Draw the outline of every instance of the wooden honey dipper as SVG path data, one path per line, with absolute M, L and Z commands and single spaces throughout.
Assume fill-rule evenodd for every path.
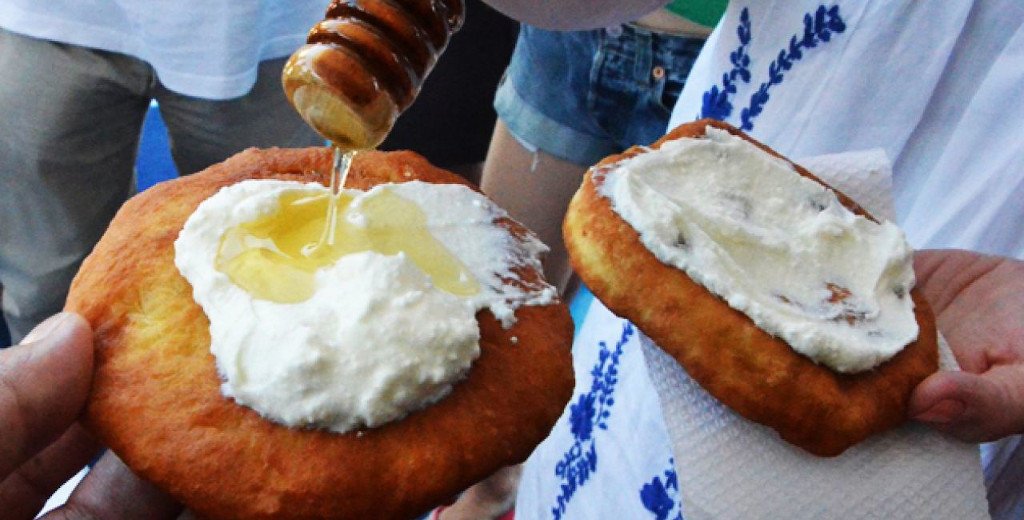
M 410 105 L 418 93 L 423 81 L 448 43 L 450 36 L 461 27 L 464 16 L 464 0 L 335 0 L 329 5 L 324 19 L 311 29 L 305 45 L 293 54 L 284 68 L 282 80 L 287 97 L 306 122 L 342 150 L 370 149 L 379 145 L 390 131 L 398 115 Z

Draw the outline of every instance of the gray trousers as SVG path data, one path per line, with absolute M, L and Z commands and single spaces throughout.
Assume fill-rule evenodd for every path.
M 0 286 L 3 314 L 15 344 L 40 320 L 62 308 L 70 282 L 83 259 L 102 234 L 117 209 L 133 192 L 134 168 L 143 120 L 151 100 L 156 99 L 169 132 L 173 159 L 182 174 L 196 172 L 250 146 L 313 146 L 324 141 L 309 129 L 288 104 L 279 81 L 284 58 L 262 62 L 257 83 L 248 95 L 230 100 L 212 101 L 189 97 L 166 90 L 148 63 L 125 55 L 30 38 L 0 29 Z

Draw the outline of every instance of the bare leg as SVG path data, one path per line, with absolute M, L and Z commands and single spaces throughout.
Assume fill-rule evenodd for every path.
M 585 168 L 539 151 L 531 152 L 516 140 L 500 120 L 496 124 L 484 166 L 481 182 L 481 189 L 515 219 L 536 233 L 552 249 L 544 261 L 545 277 L 563 293 L 572 273 L 561 232 L 563 218 L 569 201 L 580 185 Z M 503 469 L 465 491 L 453 505 L 441 513 L 440 520 L 490 519 L 498 517 L 509 510 L 513 504 L 522 466 L 512 466 Z
M 512 217 L 533 231 L 552 249 L 543 263 L 547 279 L 563 293 L 572 274 L 561 232 L 563 218 L 570 199 L 579 187 L 586 168 L 555 157 L 541 151 L 532 152 L 523 147 L 499 119 L 496 125 L 484 167 L 481 183 L 482 191 L 508 211 Z

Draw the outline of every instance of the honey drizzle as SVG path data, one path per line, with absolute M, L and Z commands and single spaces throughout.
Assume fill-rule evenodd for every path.
M 353 195 L 342 190 L 351 167 L 354 153 L 335 148 L 329 191 L 301 189 L 283 193 L 278 199 L 278 209 L 255 220 L 232 227 L 222 237 L 216 260 L 216 268 L 255 298 L 282 303 L 298 303 L 311 297 L 315 291 L 315 272 L 349 254 L 371 251 L 390 256 L 402 253 L 432 280 L 433 286 L 457 296 L 471 296 L 480 291 L 479 284 L 466 266 L 431 233 L 423 210 L 415 203 L 387 190 L 361 202 L 358 211 L 363 217 L 360 224 L 351 222 L 344 217 L 354 200 Z
M 345 184 L 357 151 L 353 150 L 343 151 L 338 146 L 332 146 L 332 167 L 330 175 L 330 195 L 326 217 L 326 224 L 319 240 L 314 244 L 309 244 L 302 249 L 302 254 L 307 257 L 314 255 L 325 247 L 334 246 L 337 229 L 338 199 Z

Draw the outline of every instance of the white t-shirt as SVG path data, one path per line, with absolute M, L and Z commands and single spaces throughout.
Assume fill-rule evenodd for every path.
M 255 83 L 259 61 L 289 55 L 303 43 L 310 28 L 323 16 L 329 0 L 213 0 L 201 1 L 151 0 L 142 1 L 128 0 L 65 1 L 57 0 L 3 0 L 0 4 L 0 27 L 27 36 L 126 54 L 142 59 L 152 65 L 160 81 L 169 89 L 187 95 L 210 99 L 228 99 L 246 94 Z
M 883 147 L 893 164 L 897 219 L 915 247 L 955 247 L 1024 258 L 1024 97 L 1019 94 L 1024 81 L 1024 4 L 1014 0 L 983 0 L 951 2 L 908 0 L 765 1 L 733 1 L 695 64 L 673 114 L 671 126 L 705 116 L 728 121 L 791 158 Z M 679 501 L 679 489 L 663 419 L 649 411 L 659 403 L 634 336 L 623 338 L 626 324 L 595 300 L 573 346 L 578 384 L 572 400 L 552 432 L 527 462 L 517 503 L 517 518 L 642 518 L 675 519 L 687 516 Z M 1024 450 L 1018 435 L 985 452 L 990 499 L 996 519 L 1020 518 L 1024 511 L 1024 497 L 1019 484 L 1024 477 Z

